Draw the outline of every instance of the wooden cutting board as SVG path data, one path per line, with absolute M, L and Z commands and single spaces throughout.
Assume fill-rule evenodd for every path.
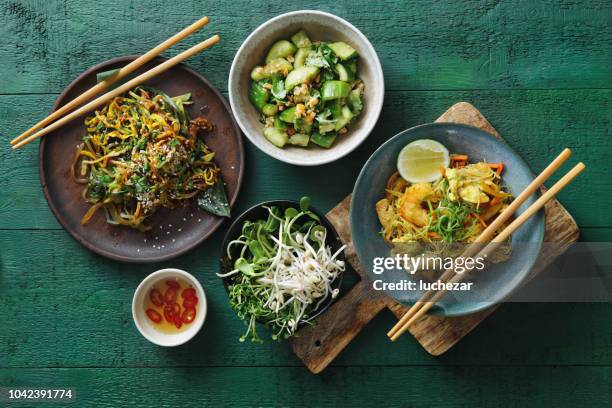
M 347 245 L 346 258 L 362 280 L 337 301 L 318 319 L 316 325 L 303 327 L 290 342 L 295 353 L 314 374 L 324 370 L 356 335 L 384 308 L 388 308 L 399 318 L 409 309 L 382 293 L 372 289 L 371 282 L 357 259 L 352 242 L 349 221 L 350 195 L 349 195 L 326 215 Z M 495 311 L 499 304 L 480 312 L 466 316 L 456 317 L 446 317 L 427 315 L 410 327 L 410 332 L 426 351 L 435 356 L 441 355 L 453 346 L 489 315 Z M 530 274 L 531 277 L 543 270 L 570 245 L 579 238 L 579 229 L 573 218 L 557 200 L 552 200 L 546 206 L 546 223 L 544 241 L 557 243 L 566 245 L 545 246 Z M 499 134 L 479 111 L 469 103 L 459 101 L 435 121 L 465 124 L 480 128 L 495 137 L 502 138 Z

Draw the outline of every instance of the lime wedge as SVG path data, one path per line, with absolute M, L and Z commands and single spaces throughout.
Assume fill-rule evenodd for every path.
M 441 177 L 440 167 L 448 167 L 450 159 L 448 150 L 440 143 L 436 141 L 428 139 L 421 139 L 410 143 L 401 150 L 398 157 L 397 165 L 399 173 L 405 180 L 411 183 L 428 182 L 433 182 Z

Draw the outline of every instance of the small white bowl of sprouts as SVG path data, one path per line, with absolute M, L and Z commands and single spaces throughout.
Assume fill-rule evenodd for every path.
M 277 340 L 287 339 L 295 334 L 300 327 L 311 322 L 328 308 L 338 296 L 342 275 L 345 269 L 344 245 L 334 228 L 324 215 L 310 206 L 310 198 L 304 197 L 298 202 L 282 200 L 264 202 L 252 207 L 239 216 L 229 228 L 223 244 L 223 252 L 220 259 L 221 271 L 218 276 L 222 278 L 229 295 L 230 306 L 247 327 L 246 332 L 240 337 L 240 341 L 250 340 L 254 342 L 262 342 L 257 330 L 257 322 L 270 329 L 272 339 Z

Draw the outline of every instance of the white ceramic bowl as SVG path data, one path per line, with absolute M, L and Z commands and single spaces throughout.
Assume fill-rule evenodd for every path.
M 196 278 L 190 274 L 180 269 L 169 268 L 157 271 L 151 274 L 144 279 L 137 288 L 134 294 L 132 305 L 132 312 L 134 323 L 141 334 L 149 341 L 157 345 L 167 347 L 173 347 L 183 344 L 188 341 L 196 335 L 202 327 L 206 317 L 207 311 L 207 302 L 204 290 Z M 149 290 L 158 282 L 176 278 L 181 278 L 188 282 L 195 289 L 199 299 L 198 308 L 198 312 L 195 319 L 186 330 L 178 333 L 166 333 L 156 330 L 146 314 L 145 307 L 146 296 L 148 296 Z
M 382 109 L 384 97 L 384 79 L 381 64 L 373 47 L 367 38 L 355 27 L 344 19 L 325 12 L 309 10 L 302 10 L 283 14 L 268 20 L 247 37 L 236 54 L 231 67 L 228 83 L 230 104 L 239 125 L 249 140 L 262 151 L 279 160 L 296 165 L 311 166 L 332 162 L 348 154 L 363 142 L 374 128 Z M 314 146 L 303 148 L 292 146 L 286 146 L 282 149 L 275 146 L 263 137 L 263 125 L 259 120 L 259 114 L 248 98 L 251 70 L 256 66 L 261 65 L 269 48 L 278 40 L 287 39 L 301 28 L 314 40 L 345 41 L 359 52 L 358 75 L 365 83 L 364 108 L 357 121 L 349 126 L 347 133 L 338 137 L 330 149 L 325 149 Z

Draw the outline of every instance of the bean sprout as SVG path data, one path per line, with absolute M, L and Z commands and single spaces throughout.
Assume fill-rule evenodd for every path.
M 338 297 L 339 290 L 332 285 L 345 269 L 345 262 L 338 258 L 346 246 L 343 246 L 334 252 L 327 243 L 328 231 L 320 222 L 318 216 L 307 209 L 308 203 L 304 205 L 302 200 L 301 211 L 291 208 L 286 209 L 282 218 L 279 207 L 267 208 L 269 215 L 267 220 L 247 221 L 243 224 L 242 234 L 228 245 L 227 251 L 228 259 L 233 262 L 233 269 L 218 276 L 231 279 L 230 289 L 230 303 L 240 318 L 247 323 L 247 332 L 240 338 L 243 342 L 248 336 L 253 341 L 261 341 L 256 332 L 255 320 L 265 324 L 273 330 L 272 339 L 287 338 L 294 335 L 301 323 L 305 323 L 323 304 L 327 299 Z

